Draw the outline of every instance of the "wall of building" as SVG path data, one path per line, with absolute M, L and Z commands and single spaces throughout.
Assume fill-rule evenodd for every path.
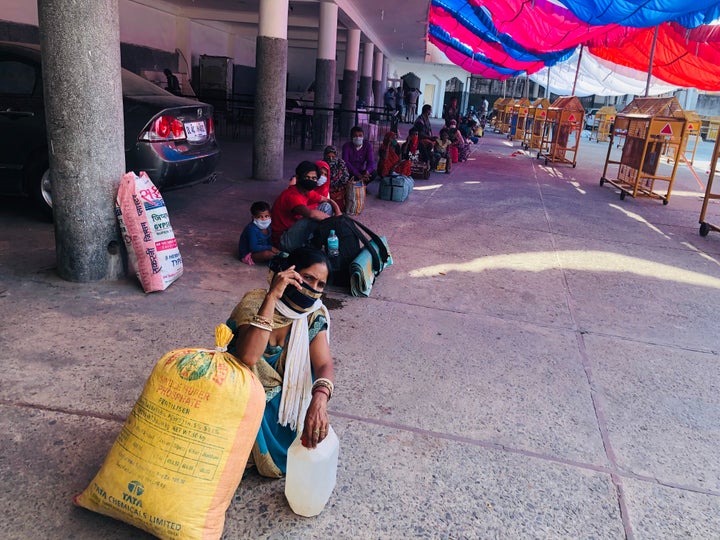
M 162 11 L 126 0 L 120 0 L 119 5 L 121 47 L 123 66 L 139 74 L 145 71 L 161 72 L 165 67 L 182 72 L 186 71 L 185 61 L 176 53 L 177 33 L 175 17 Z M 197 80 L 200 55 L 232 57 L 235 65 L 235 80 L 241 79 L 246 81 L 253 77 L 256 51 L 256 34 L 248 29 L 190 21 L 189 37 L 192 58 L 188 60 L 192 63 L 191 79 Z M 454 66 L 430 64 L 420 65 L 407 62 L 391 62 L 388 71 L 388 79 L 395 85 L 400 76 L 412 72 L 421 78 L 421 92 L 426 92 L 425 84 L 434 85 L 433 110 L 437 116 L 441 116 L 446 81 L 455 76 L 463 82 L 467 81 L 467 72 Z M 0 23 L 0 39 L 38 43 L 36 3 L 23 0 L 4 0 L 2 18 L 7 18 L 12 22 Z M 305 92 L 315 80 L 316 51 L 306 48 L 297 48 L 290 46 L 288 53 L 288 93 L 311 100 L 314 94 Z M 345 46 L 340 46 L 336 54 L 336 104 L 341 102 L 341 84 L 345 63 Z M 244 85 L 239 93 L 246 93 L 250 87 Z M 421 95 L 419 109 L 425 103 Z M 362 66 L 362 50 L 359 66 Z
M 697 101 L 696 112 L 702 116 L 720 116 L 720 95 L 712 94 L 699 94 L 697 97 Z
M 287 89 L 288 93 L 301 94 L 305 92 L 313 82 L 315 78 L 317 51 L 306 48 L 298 48 L 288 47 L 288 74 Z
M 2 8 L 0 12 L 0 19 L 5 21 L 38 26 L 38 15 L 37 2 L 26 0 L 2 0 Z
M 256 63 L 256 45 L 257 34 L 254 30 L 246 29 L 239 29 L 234 35 L 234 47 L 232 56 L 236 65 L 255 67 Z
M 162 11 L 124 0 L 118 1 L 120 29 L 120 42 L 166 51 L 175 52 L 177 39 L 175 17 Z
M 390 61 L 388 73 L 388 84 L 397 87 L 397 81 L 403 76 L 409 73 L 413 73 L 421 79 L 419 91 L 423 92 L 418 100 L 418 113 L 426 102 L 425 94 L 427 85 L 434 85 L 434 90 L 431 104 L 433 112 L 433 117 L 441 117 L 445 98 L 445 86 L 447 81 L 455 77 L 464 83 L 464 91 L 467 92 L 469 87 L 469 73 L 455 65 L 435 64 L 416 64 L 404 61 Z
M 177 53 L 178 34 L 176 17 L 163 11 L 127 0 L 119 0 L 120 34 L 123 66 L 137 73 L 147 70 L 160 72 L 166 67 L 182 72 L 188 71 L 184 59 Z M 186 59 L 192 64 L 191 76 L 197 76 L 200 55 L 223 56 L 232 57 L 237 78 L 247 79 L 254 72 L 256 51 L 256 30 L 236 25 L 191 21 L 189 26 L 189 40 L 193 58 Z M 414 72 L 421 79 L 418 109 L 426 102 L 427 85 L 431 85 L 433 116 L 440 116 L 445 102 L 445 83 L 455 76 L 464 84 L 463 91 L 467 97 L 469 90 L 469 74 L 457 66 L 442 64 L 415 64 L 399 60 L 390 61 L 388 72 L 388 84 L 395 86 L 403 75 Z M 28 0 L 3 0 L 0 15 L 0 40 L 39 43 L 37 2 Z M 288 52 L 288 91 L 312 99 L 312 95 L 305 92 L 315 79 L 316 50 L 291 47 Z M 679 91 L 675 93 L 685 108 L 696 110 L 700 115 L 720 115 L 720 95 Z M 336 56 L 336 104 L 341 100 L 340 91 L 345 62 L 344 47 L 340 46 Z M 609 98 L 621 109 L 634 96 L 623 96 L 619 98 Z M 494 81 L 486 90 L 491 96 L 500 94 L 500 81 Z M 588 100 L 588 106 L 603 106 L 608 100 L 603 97 Z M 466 97 L 463 107 L 469 105 Z

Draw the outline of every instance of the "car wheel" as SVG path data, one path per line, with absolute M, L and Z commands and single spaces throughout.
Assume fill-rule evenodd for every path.
M 46 157 L 41 159 L 33 160 L 27 171 L 27 179 L 29 183 L 29 191 L 37 208 L 45 217 L 52 218 L 52 195 L 49 165 Z

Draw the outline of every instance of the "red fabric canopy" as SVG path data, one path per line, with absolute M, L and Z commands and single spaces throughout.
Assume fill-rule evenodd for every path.
M 472 44 L 474 53 L 482 55 L 487 60 L 485 67 L 476 69 L 490 68 L 493 72 L 493 64 L 509 70 L 526 71 L 530 73 L 537 71 L 544 66 L 544 62 L 537 60 L 533 62 L 526 62 L 513 58 L 499 42 L 484 41 L 467 28 L 459 23 L 452 14 L 441 8 L 431 7 L 429 15 L 429 22 L 442 27 L 455 39 L 463 43 Z M 463 68 L 475 73 L 464 66 L 480 63 L 466 56 L 466 59 L 458 58 L 463 64 Z M 434 44 L 440 46 L 435 39 Z M 448 55 L 452 62 L 456 62 Z M 498 73 L 501 79 L 503 74 Z M 434 40 L 433 35 L 430 40 Z M 454 58 L 458 56 L 453 54 Z
M 576 47 L 591 39 L 603 36 L 623 36 L 626 28 L 615 24 L 595 26 L 586 23 L 577 18 L 568 10 L 544 0 L 469 0 L 468 4 L 483 8 L 491 15 L 492 21 L 498 32 L 506 34 L 529 51 L 543 53 Z
M 429 15 L 429 39 L 455 63 L 472 73 L 491 78 L 503 79 L 523 73 L 532 74 L 543 68 L 567 59 L 572 49 L 584 44 L 592 54 L 602 59 L 643 72 L 649 71 L 654 32 L 658 29 L 652 71 L 655 77 L 673 85 L 713 91 L 720 90 L 720 26 L 704 25 L 689 29 L 675 22 L 665 22 L 656 27 L 638 28 L 610 24 L 595 26 L 582 21 L 568 9 L 549 0 L 432 0 Z M 674 1 L 673 9 L 692 12 L 692 1 L 682 5 Z
M 658 27 L 658 33 L 653 62 L 652 73 L 655 77 L 675 85 L 711 91 L 720 89 L 720 26 L 702 26 L 692 30 L 688 30 L 674 23 L 664 23 Z M 626 36 L 618 40 L 602 39 L 589 42 L 589 50 L 597 56 L 615 63 L 642 71 L 647 71 L 650 64 L 650 56 L 655 28 L 628 31 Z

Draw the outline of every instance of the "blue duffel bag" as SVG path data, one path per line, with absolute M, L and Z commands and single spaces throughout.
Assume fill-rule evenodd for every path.
M 392 175 L 381 178 L 380 183 L 379 191 L 378 195 L 380 199 L 398 202 L 402 202 L 407 199 L 414 186 L 414 181 L 412 177 L 400 175 L 393 173 Z

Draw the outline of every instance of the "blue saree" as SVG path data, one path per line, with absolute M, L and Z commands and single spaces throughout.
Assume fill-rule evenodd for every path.
M 251 369 L 262 383 L 266 393 L 266 405 L 261 425 L 252 452 L 252 460 L 261 475 L 274 478 L 282 477 L 286 473 L 287 451 L 297 436 L 297 432 L 289 427 L 281 425 L 278 421 L 278 414 L 282 397 L 282 387 L 286 353 L 290 333 L 282 346 L 267 346 L 261 358 Z M 226 323 L 233 332 L 234 338 L 228 346 L 228 352 L 236 355 L 237 328 L 246 323 L 248 314 L 256 313 L 265 294 L 264 290 L 249 292 L 237 306 Z M 321 309 L 310 314 L 308 321 L 308 335 L 310 344 L 320 332 L 327 330 L 328 323 Z M 276 311 L 273 322 L 275 327 L 286 326 L 284 319 L 290 322 Z

